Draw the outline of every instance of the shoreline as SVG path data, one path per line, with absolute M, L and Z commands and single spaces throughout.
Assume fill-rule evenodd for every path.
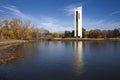
M 0 42 L 0 50 L 10 48 L 10 47 L 19 45 L 23 43 L 30 42 L 26 40 L 3 40 L 1 41 Z
M 21 45 L 22 44 L 30 42 L 34 42 L 36 40 L 1 40 L 0 43 L 0 64 L 5 64 L 12 60 L 16 59 L 17 56 L 16 55 L 14 51 L 14 50 L 16 47 L 17 46 Z
M 55 41 L 120 41 L 120 38 L 53 38 L 49 39 L 42 39 L 42 40 Z
M 3 49 L 9 47 L 22 44 L 23 43 L 25 43 L 37 41 L 38 40 L 1 40 L 0 43 L 0 51 L 3 47 Z

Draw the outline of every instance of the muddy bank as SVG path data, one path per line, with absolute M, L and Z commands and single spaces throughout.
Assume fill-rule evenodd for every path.
M 16 47 L 25 43 L 32 42 L 36 41 L 34 40 L 10 40 L 8 41 L 0 41 L 0 64 L 5 64 L 12 60 L 16 59 L 17 57 L 15 51 Z

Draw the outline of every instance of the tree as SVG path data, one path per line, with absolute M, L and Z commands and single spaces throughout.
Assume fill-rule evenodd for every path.
M 69 31 L 65 31 L 64 33 L 64 37 L 71 37 L 72 35 L 73 34 Z
M 55 31 L 52 35 L 53 37 L 58 38 L 59 36 L 60 35 L 56 32 Z
M 109 38 L 113 37 L 113 31 L 112 30 L 108 30 L 107 33 L 107 37 Z
M 22 21 L 22 20 L 15 18 L 13 18 L 9 20 L 6 19 L 2 21 L 0 21 L 0 38 L 3 39 L 34 39 L 32 38 L 36 39 L 39 39 L 40 37 L 40 29 L 36 28 L 31 28 L 31 21 L 29 20 Z
M 82 36 L 83 38 L 87 37 L 86 30 L 85 28 L 82 28 Z
M 8 32 L 7 28 L 3 27 L 2 29 L 1 27 L 1 33 L 3 37 L 2 39 L 7 39 L 7 30 Z
M 74 30 L 72 30 L 71 38 L 72 37 L 74 37 Z
M 14 39 L 15 36 L 13 31 L 10 29 L 9 29 L 8 33 L 9 39 Z
M 33 39 L 39 39 L 41 37 L 40 33 L 40 29 L 32 27 L 31 30 L 31 34 Z
M 0 39 L 3 39 L 4 35 L 3 37 L 2 31 L 3 30 L 1 30 L 3 26 L 3 23 L 4 22 L 0 21 Z
M 101 30 L 97 29 L 95 30 L 90 30 L 88 36 L 88 37 L 93 38 L 102 38 L 102 34 Z
M 64 37 L 64 34 L 59 34 L 59 37 L 62 38 Z
M 3 20 L 4 27 L 7 29 L 9 28 L 9 22 L 6 18 L 5 20 Z
M 105 30 L 102 31 L 102 36 L 103 38 L 107 38 L 107 31 Z
M 118 29 L 114 29 L 113 32 L 113 37 L 119 37 L 119 33 L 120 34 Z

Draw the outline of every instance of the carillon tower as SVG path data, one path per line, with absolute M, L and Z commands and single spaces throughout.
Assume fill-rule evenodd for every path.
M 82 38 L 82 6 L 75 8 L 74 13 L 74 35 L 75 37 L 79 37 Z

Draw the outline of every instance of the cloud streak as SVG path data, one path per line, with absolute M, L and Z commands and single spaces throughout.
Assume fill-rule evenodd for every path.
M 69 16 L 73 15 L 74 11 L 75 8 L 81 6 L 85 6 L 83 5 L 87 4 L 87 2 L 82 2 L 80 3 L 72 4 L 65 7 L 64 6 L 64 11 L 65 11 L 67 16 Z
M 5 5 L 7 6 L 2 6 L 2 8 L 6 9 L 6 13 L 10 14 L 23 19 L 30 19 L 30 17 L 19 10 L 16 6 L 10 5 Z
M 0 10 L 0 12 L 5 12 L 2 10 Z
M 116 11 L 115 11 L 111 13 L 110 12 L 110 16 L 117 15 L 115 14 L 120 14 L 120 10 Z

